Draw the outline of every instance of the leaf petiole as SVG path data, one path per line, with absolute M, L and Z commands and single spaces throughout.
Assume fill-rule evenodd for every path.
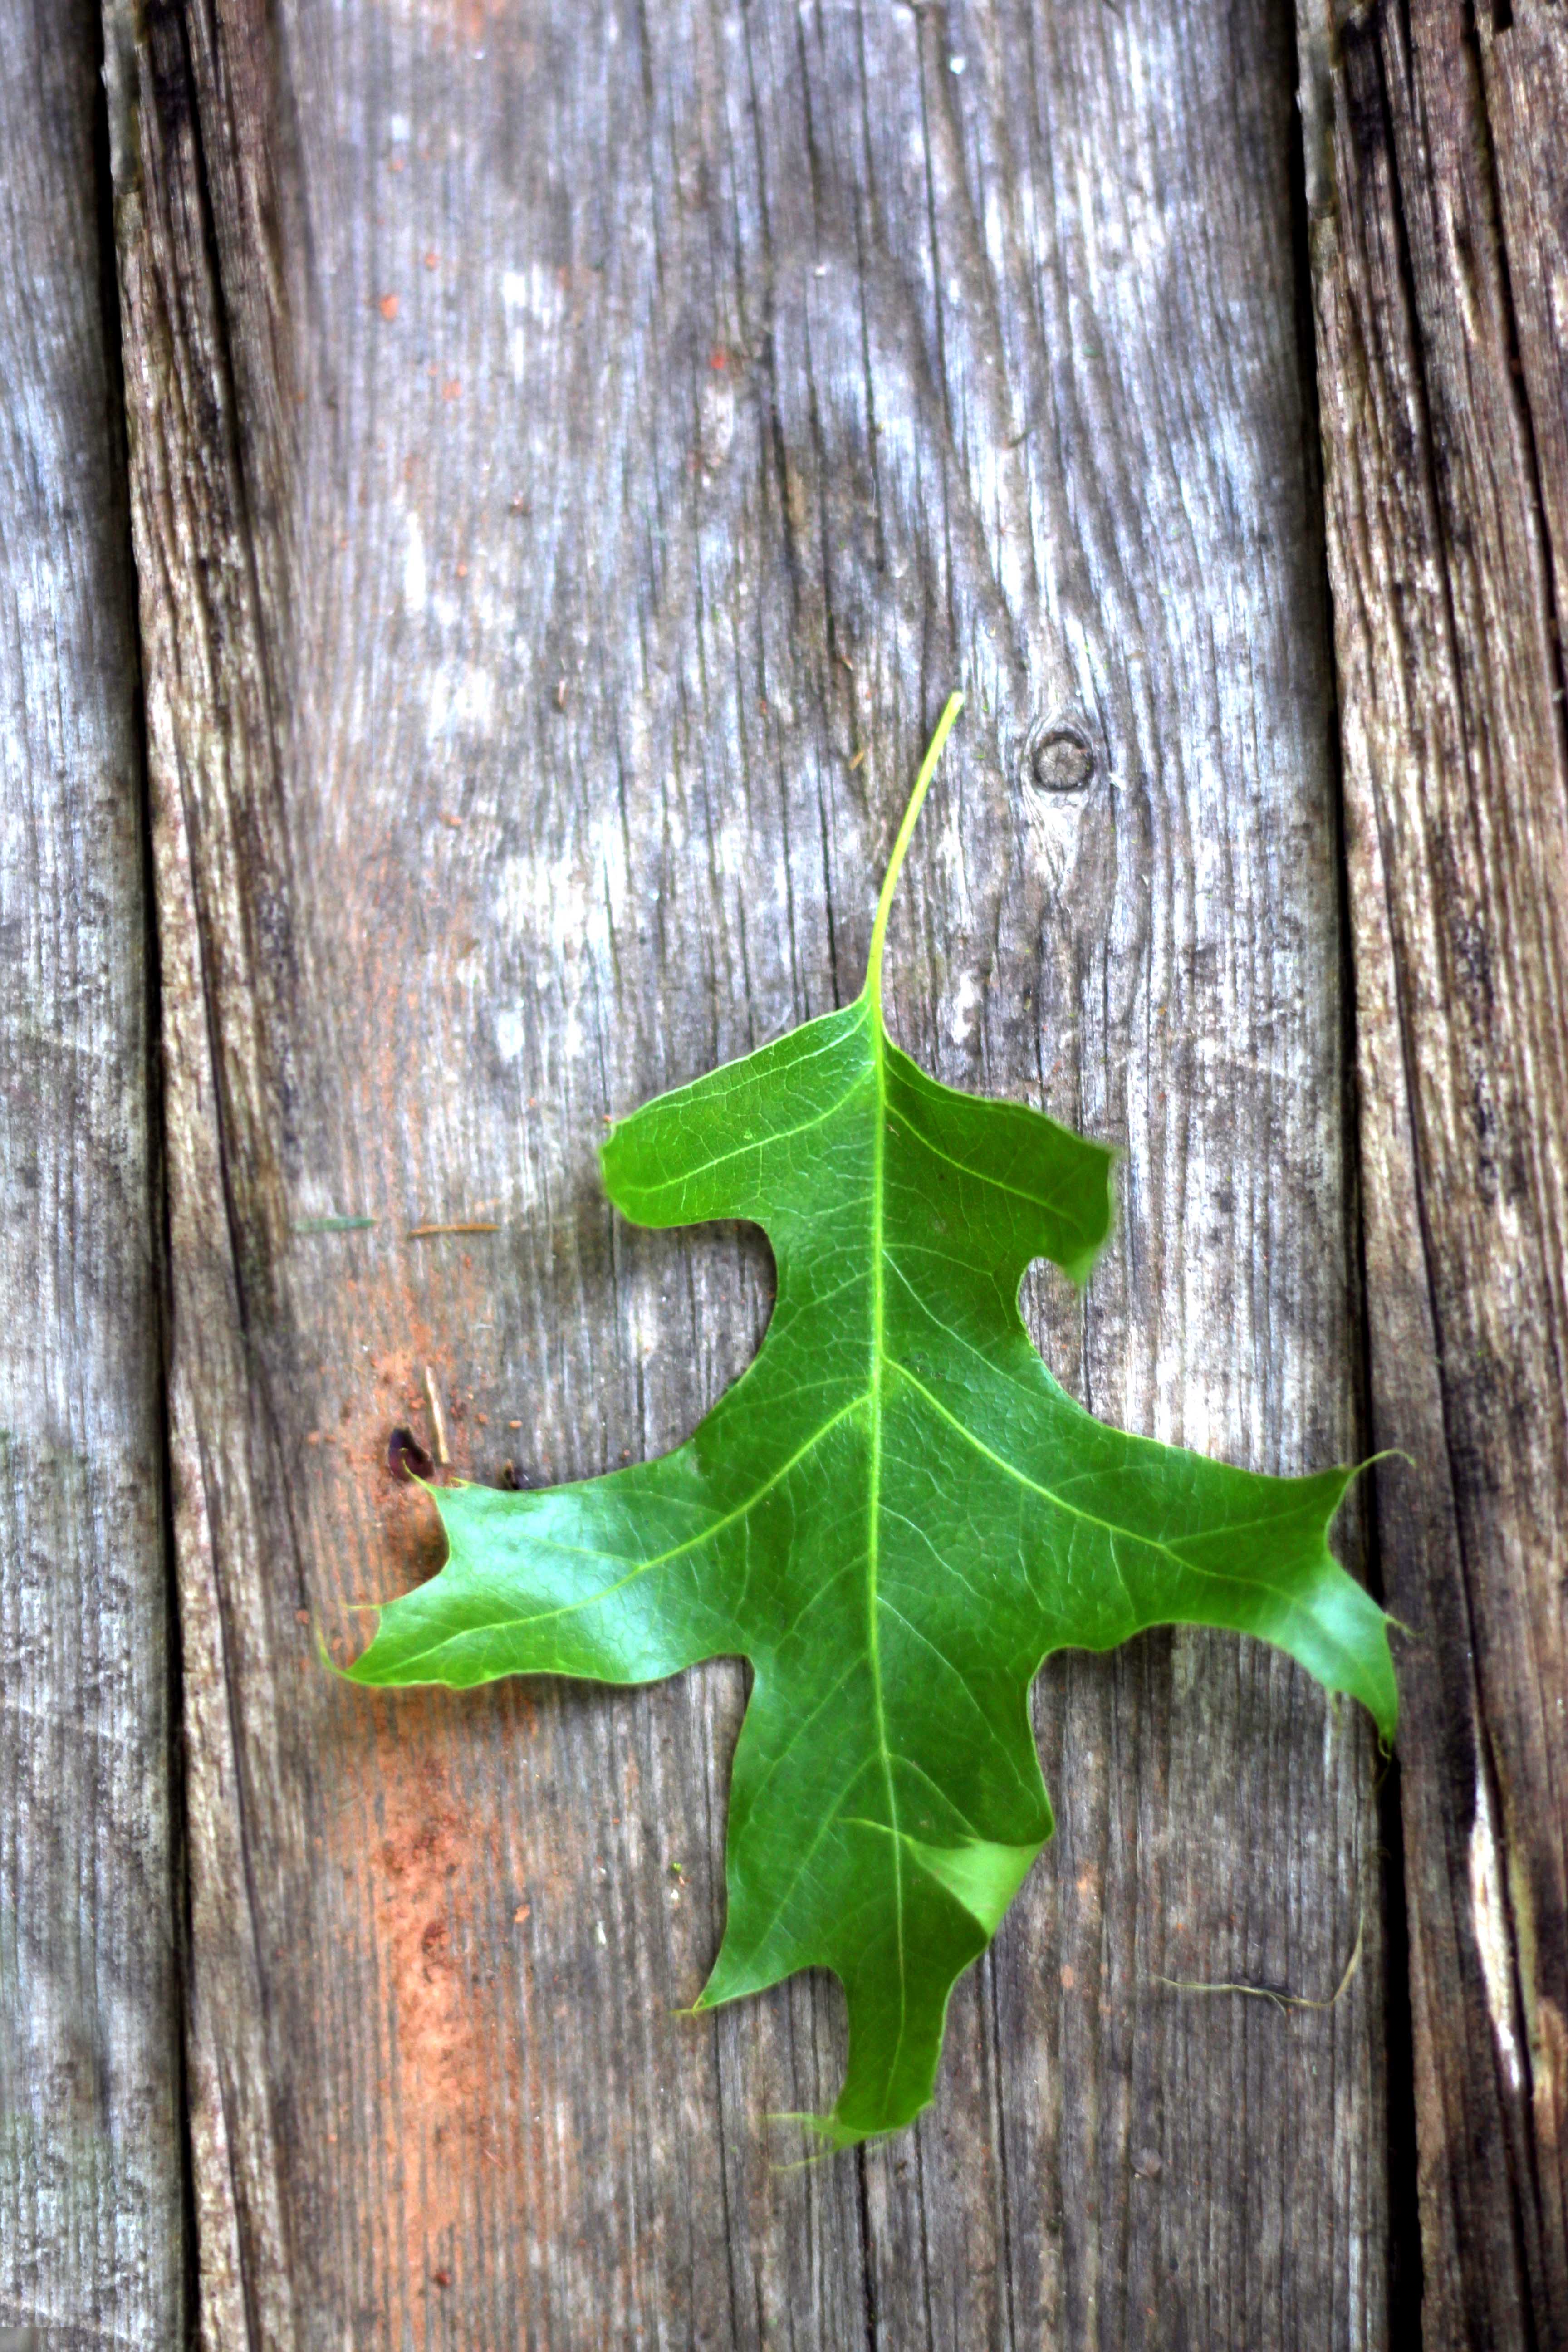
M 892 899 L 904 858 L 946 740 L 966 699 L 961 691 L 954 691 L 949 698 L 925 754 L 896 838 L 878 902 L 868 955 L 864 993 L 879 1014 L 881 1007 L 881 971 L 885 940 Z

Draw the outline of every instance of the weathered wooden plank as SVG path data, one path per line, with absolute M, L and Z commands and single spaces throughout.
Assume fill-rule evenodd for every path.
M 1412 1457 L 1378 1473 L 1378 1524 L 1390 1605 L 1410 1626 L 1403 1772 L 1427 2347 L 1543 2346 L 1568 2339 L 1568 2234 L 1563 2135 L 1568 1946 L 1563 1826 L 1568 1765 L 1562 1598 L 1568 1544 L 1568 1453 L 1563 1403 L 1568 1100 L 1562 1063 L 1568 983 L 1568 845 L 1561 624 L 1568 528 L 1568 384 L 1564 359 L 1568 26 L 1550 5 L 1475 11 L 1420 0 L 1342 21 L 1310 6 L 1303 37 L 1315 283 L 1355 954 L 1367 1283 L 1375 1438 Z
M 0 72 L 0 2337 L 63 2348 L 108 2342 L 161 2352 L 182 2338 L 184 2274 L 171 1816 L 170 1648 L 150 1107 L 148 921 L 130 546 L 101 242 L 95 112 L 99 35 L 92 0 L 11 10 Z
M 374 1700 L 321 1675 L 311 1630 L 432 1565 L 426 1512 L 384 1473 L 387 1430 L 440 1396 L 460 1468 L 576 1475 L 676 1441 L 751 1354 L 766 1311 L 766 1253 L 746 1234 L 642 1236 L 609 1219 L 592 1160 L 604 1117 L 854 992 L 889 831 L 931 718 L 960 675 L 973 701 L 897 917 L 897 1024 L 942 1076 L 1030 1097 L 1129 1144 L 1126 1232 L 1084 1307 L 1041 1284 L 1030 1309 L 1055 1363 L 1104 1412 L 1265 1465 L 1326 1462 L 1354 1446 L 1326 629 L 1307 484 L 1290 252 L 1289 41 L 1263 5 L 1179 26 L 1143 4 L 952 8 L 361 5 L 111 5 L 111 82 L 169 1065 L 175 1513 L 192 1716 L 193 2084 L 207 2343 L 422 2345 L 1377 2345 L 1384 2325 L 1380 1967 L 1368 1738 L 1267 1654 L 1192 1639 L 1052 1670 L 1039 1717 L 1063 1828 L 987 1967 L 960 1990 L 938 2110 L 900 2142 L 805 2171 L 771 2166 L 763 2114 L 826 2101 L 842 2058 L 837 2000 L 811 1982 L 702 2022 L 677 2018 L 717 1938 L 726 1761 L 743 1694 L 731 1668 L 633 1696 L 542 1685 Z M 1366 1911 L 1363 1969 L 1331 2011 L 1173 1993 L 1162 1975 L 1331 1991 Z M 427 1222 L 499 1229 L 410 1239 Z

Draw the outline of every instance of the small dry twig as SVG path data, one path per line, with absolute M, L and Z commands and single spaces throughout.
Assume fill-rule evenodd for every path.
M 1336 1990 L 1328 1999 L 1312 1999 L 1260 1986 L 1234 1981 L 1211 1982 L 1173 1979 L 1162 1975 L 1155 1978 L 1155 1981 L 1170 1989 L 1198 1994 L 1232 1993 L 1268 2000 L 1285 2012 L 1299 2010 L 1323 2011 L 1333 2009 L 1344 1995 L 1358 1970 L 1363 1954 L 1364 1935 L 1364 1903 L 1358 1919 L 1357 1934 L 1344 1971 Z

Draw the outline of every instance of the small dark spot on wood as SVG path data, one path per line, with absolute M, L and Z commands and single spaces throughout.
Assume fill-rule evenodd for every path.
M 406 1426 L 399 1425 L 391 1433 L 387 1448 L 387 1467 L 392 1475 L 404 1484 L 413 1477 L 429 1480 L 434 1476 L 435 1465 L 431 1455 Z

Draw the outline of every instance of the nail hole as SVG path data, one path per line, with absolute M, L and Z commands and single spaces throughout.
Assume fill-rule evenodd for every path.
M 408 1428 L 400 1425 L 392 1432 L 387 1447 L 387 1467 L 394 1477 L 405 1484 L 413 1476 L 426 1481 L 433 1479 L 436 1466 L 430 1454 Z

